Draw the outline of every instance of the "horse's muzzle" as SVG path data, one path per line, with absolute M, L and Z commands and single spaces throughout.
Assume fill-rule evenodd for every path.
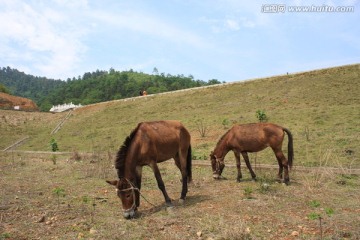
M 213 176 L 214 179 L 220 179 L 220 175 L 218 173 L 214 173 Z
M 123 213 L 123 217 L 126 219 L 130 219 L 135 217 L 135 213 L 136 213 L 134 209 L 128 209 L 130 210 L 125 210 Z

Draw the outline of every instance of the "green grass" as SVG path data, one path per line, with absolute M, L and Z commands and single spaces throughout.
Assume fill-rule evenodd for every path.
M 340 162 L 342 166 L 353 167 L 359 167 L 360 163 L 354 159 L 359 159 L 360 105 L 360 64 L 282 76 L 267 78 L 212 87 L 137 98 L 127 101 L 115 101 L 92 105 L 77 109 L 56 134 L 50 135 L 51 131 L 67 113 L 50 114 L 46 113 L 28 113 L 9 111 L 0 111 L 0 127 L 1 135 L 0 149 L 8 146 L 24 136 L 30 136 L 29 140 L 17 149 L 22 150 L 50 150 L 49 143 L 52 137 L 58 142 L 59 151 L 116 152 L 125 138 L 139 122 L 166 119 L 176 119 L 182 121 L 189 130 L 192 136 L 193 151 L 199 159 L 205 158 L 214 147 L 217 141 L 233 123 L 242 123 L 257 122 L 256 110 L 264 110 L 270 122 L 281 125 L 290 129 L 294 136 L 295 156 L 295 165 L 318 166 L 320 158 L 330 151 L 332 156 L 327 159 L 327 165 L 336 166 Z M 275 164 L 276 160 L 272 153 L 269 149 L 257 154 L 257 162 Z M 196 123 L 200 119 L 208 129 L 205 137 L 201 137 Z M 227 158 L 233 163 L 233 154 L 228 154 Z M 230 123 L 224 127 L 224 119 Z

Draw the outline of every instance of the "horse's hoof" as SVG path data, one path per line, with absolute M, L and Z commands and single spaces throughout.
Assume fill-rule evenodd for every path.
M 172 203 L 170 202 L 168 203 L 166 203 L 166 208 L 173 208 L 174 207 Z
M 167 213 L 172 214 L 174 213 L 175 209 L 175 208 L 172 204 L 170 205 L 167 204 L 166 209 Z
M 219 175 L 218 181 L 219 180 L 227 180 L 227 178 L 222 176 L 223 175 Z
M 284 178 L 283 182 L 285 185 L 289 185 L 290 179 L 288 178 Z
M 179 205 L 184 205 L 185 201 L 184 199 L 179 199 Z

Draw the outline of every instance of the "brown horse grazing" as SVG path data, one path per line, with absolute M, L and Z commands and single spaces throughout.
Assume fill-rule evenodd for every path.
M 285 169 L 284 183 L 288 184 L 289 180 L 288 165 L 291 169 L 294 155 L 293 150 L 293 140 L 291 132 L 287 129 L 277 125 L 269 123 L 254 123 L 250 124 L 235 125 L 221 137 L 214 150 L 210 155 L 212 168 L 213 172 L 213 176 L 215 179 L 219 179 L 225 166 L 224 159 L 227 153 L 232 150 L 235 154 L 237 170 L 238 170 L 237 181 L 240 181 L 242 177 L 240 161 L 240 154 L 242 155 L 254 181 L 256 176 L 251 166 L 247 152 L 257 152 L 269 147 L 271 147 L 277 159 L 279 167 L 278 178 L 282 180 L 283 169 Z M 282 151 L 282 145 L 284 138 L 284 132 L 286 132 L 288 136 L 288 158 L 287 160 Z
M 190 135 L 186 128 L 178 121 L 157 121 L 153 122 L 147 122 L 139 123 L 138 125 L 125 140 L 117 154 L 115 166 L 119 180 L 109 181 L 105 182 L 115 186 L 117 190 L 117 195 L 120 197 L 124 211 L 123 215 L 126 219 L 134 217 L 136 211 L 140 204 L 139 196 L 141 187 L 142 167 L 146 165 L 150 166 L 154 172 L 157 183 L 164 196 L 167 206 L 171 206 L 171 200 L 166 191 L 157 163 L 165 161 L 169 159 L 174 158 L 176 166 L 180 169 L 182 177 L 182 190 L 180 199 L 184 200 L 188 190 L 188 182 L 192 180 L 191 163 L 191 154 Z

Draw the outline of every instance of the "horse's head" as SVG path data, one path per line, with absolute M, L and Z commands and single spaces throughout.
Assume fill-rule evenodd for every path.
M 222 172 L 225 166 L 224 162 L 224 158 L 217 158 L 217 156 L 213 153 L 215 152 L 211 152 L 210 154 L 211 164 L 213 172 L 213 178 L 216 179 L 220 179 L 221 177 Z
M 139 200 L 139 189 L 129 180 L 125 178 L 121 178 L 118 180 L 110 181 L 106 180 L 106 182 L 116 187 L 116 191 L 118 196 L 121 200 L 123 209 L 123 214 L 124 218 L 128 219 L 134 217 L 138 206 L 137 207 Z

